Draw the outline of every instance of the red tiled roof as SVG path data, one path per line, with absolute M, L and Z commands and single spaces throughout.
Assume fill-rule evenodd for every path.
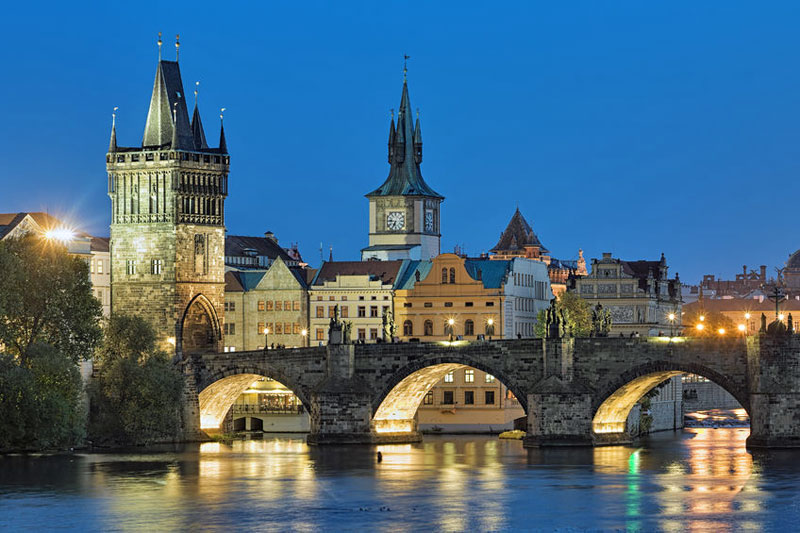
M 379 279 L 385 284 L 393 284 L 403 263 L 400 259 L 395 261 L 342 261 L 324 262 L 314 280 L 313 285 L 321 285 L 326 281 L 334 281 L 338 275 L 369 275 Z

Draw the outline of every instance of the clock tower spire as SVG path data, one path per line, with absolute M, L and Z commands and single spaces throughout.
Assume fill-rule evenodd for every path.
M 404 77 L 400 104 L 397 116 L 396 127 L 393 116 L 390 128 L 388 155 L 390 166 L 389 176 L 379 188 L 366 195 L 369 201 L 369 246 L 362 250 L 362 260 L 430 259 L 440 253 L 440 205 L 444 198 L 430 187 L 423 179 L 420 167 L 422 159 L 422 138 L 419 113 L 415 124 L 409 95 L 405 62 Z

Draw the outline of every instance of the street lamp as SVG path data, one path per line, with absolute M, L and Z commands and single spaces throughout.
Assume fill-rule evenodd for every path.
M 674 337 L 674 321 L 676 317 L 675 313 L 673 312 L 672 312 L 668 314 L 668 319 L 670 322 L 670 337 Z
M 301 332 L 301 334 L 303 338 L 303 346 L 306 347 L 308 346 L 308 333 L 307 329 L 302 329 Z
M 264 349 L 265 351 L 268 350 L 268 340 L 269 328 L 267 327 L 264 328 L 265 344 Z
M 746 330 L 746 328 L 745 324 L 739 324 L 737 327 L 738 330 L 744 334 Z
M 696 326 L 696 329 L 700 332 L 702 332 L 704 329 L 704 324 L 700 323 L 699 322 Z
M 489 336 L 489 340 L 491 340 L 491 338 L 494 333 L 494 320 L 490 317 L 487 321 L 487 332 Z
M 720 328 L 719 327 L 718 332 L 720 335 L 724 335 L 726 332 L 725 328 Z
M 453 318 L 449 318 L 451 319 L 448 319 L 447 323 L 449 327 L 449 338 L 450 342 L 453 342 L 454 338 L 454 325 L 455 321 Z

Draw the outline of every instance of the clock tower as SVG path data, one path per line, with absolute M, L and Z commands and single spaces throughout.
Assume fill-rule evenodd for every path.
M 401 100 L 396 123 L 393 115 L 390 124 L 388 147 L 389 176 L 379 188 L 366 195 L 369 201 L 369 246 L 362 250 L 362 259 L 394 260 L 403 259 L 428 260 L 440 254 L 440 205 L 444 198 L 427 185 L 423 179 L 420 168 L 422 157 L 422 135 L 418 111 L 415 125 L 413 123 L 405 68 Z

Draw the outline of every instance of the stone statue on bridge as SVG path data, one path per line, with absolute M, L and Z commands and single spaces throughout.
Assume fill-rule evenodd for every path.
M 599 302 L 592 311 L 592 328 L 590 334 L 593 337 L 607 337 L 610 333 L 612 321 L 610 311 L 603 309 L 602 305 Z
M 338 304 L 334 306 L 333 315 L 330 320 L 328 335 L 328 340 L 329 344 L 350 344 L 351 322 L 347 321 L 347 322 L 341 320 L 339 308 Z
M 570 335 L 570 329 L 568 325 L 568 322 L 565 317 L 564 310 L 558 306 L 557 301 L 554 297 L 550 302 L 550 306 L 546 311 L 546 337 L 552 339 L 564 338 Z
M 382 330 L 383 342 L 393 342 L 396 332 L 396 325 L 393 318 L 393 313 L 390 311 L 385 311 L 382 317 Z

